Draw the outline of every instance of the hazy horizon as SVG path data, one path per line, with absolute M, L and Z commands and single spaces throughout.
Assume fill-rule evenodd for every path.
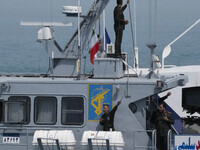
M 68 41 L 71 35 L 73 34 L 77 27 L 77 18 L 67 18 L 62 12 L 62 5 L 77 5 L 77 0 L 55 0 L 57 1 L 49 0 L 1 0 L 0 11 L 0 51 L 1 55 L 0 64 L 1 69 L 5 69 L 9 66 L 4 63 L 5 61 L 11 65 L 15 71 L 21 70 L 14 67 L 16 65 L 24 67 L 27 69 L 37 67 L 42 68 L 48 66 L 48 58 L 42 46 L 36 42 L 37 38 L 37 31 L 40 27 L 20 27 L 20 21 L 38 21 L 69 22 L 73 22 L 75 26 L 71 27 L 61 28 L 55 27 L 55 37 L 60 45 L 63 47 Z M 200 4 L 200 0 L 164 0 L 160 1 L 156 0 L 136 0 L 137 38 L 137 45 L 139 49 L 139 60 L 140 66 L 148 66 L 149 64 L 148 60 L 150 56 L 150 52 L 146 46 L 147 42 L 156 42 L 158 45 L 156 52 L 159 56 L 161 56 L 163 48 L 167 45 L 191 25 L 200 18 L 200 13 L 199 8 Z M 199 58 L 200 47 L 199 43 L 200 39 L 200 26 L 199 24 L 186 35 L 172 46 L 172 51 L 166 63 L 170 64 L 172 63 L 180 65 L 200 63 Z M 113 16 L 113 10 L 116 5 L 116 0 L 110 0 L 110 1 L 106 9 L 106 26 L 112 42 L 114 43 Z M 129 53 L 129 62 L 132 66 L 133 62 L 132 57 L 133 55 L 130 25 L 129 23 L 124 31 L 124 35 L 122 49 Z M 81 0 L 82 14 L 86 14 L 91 6 L 93 0 Z M 157 28 L 150 33 L 150 22 L 155 23 Z M 124 13 L 126 18 L 130 20 L 129 15 L 129 11 L 127 8 Z M 130 0 L 131 10 L 133 14 L 133 1 Z M 188 56 L 195 57 L 188 61 Z M 36 66 L 32 66 L 32 62 L 36 62 Z M 27 66 L 22 62 L 27 61 Z M 157 20 L 150 20 L 155 18 L 156 15 Z M 26 58 L 21 57 L 24 54 Z M 180 54 L 182 57 L 178 60 Z M 150 9 L 150 4 L 152 5 L 151 10 Z M 154 9 L 156 5 L 158 9 Z M 95 32 L 98 32 L 97 27 Z M 152 14 L 150 17 L 150 11 Z

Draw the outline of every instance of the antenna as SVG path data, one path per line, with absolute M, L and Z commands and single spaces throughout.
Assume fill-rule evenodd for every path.
M 20 24 L 22 26 L 73 26 L 73 23 L 72 22 L 68 23 L 54 22 L 27 22 L 21 21 Z

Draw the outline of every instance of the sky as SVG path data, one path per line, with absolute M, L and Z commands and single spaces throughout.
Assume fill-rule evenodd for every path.
M 44 58 L 37 55 L 42 55 L 46 56 L 45 50 L 43 53 L 39 52 L 43 47 L 36 42 L 38 27 L 20 27 L 20 21 L 38 21 L 69 22 L 74 22 L 74 27 L 59 28 L 55 27 L 55 36 L 59 44 L 63 47 L 77 28 L 77 18 L 67 18 L 62 12 L 62 6 L 66 5 L 77 5 L 77 0 L 0 0 L 1 3 L 0 8 L 0 51 L 5 54 L 10 53 L 10 59 L 17 57 L 15 53 L 27 53 L 27 57 L 31 59 L 36 56 L 40 59 Z M 200 18 L 200 13 L 199 8 L 200 4 L 200 0 L 135 0 L 136 4 L 136 29 L 137 37 L 136 39 L 139 50 L 139 61 L 142 66 L 148 66 L 148 61 L 142 61 L 146 58 L 149 59 L 150 52 L 146 46 L 147 43 L 154 42 L 158 44 L 156 52 L 159 56 L 161 56 L 163 48 L 167 45 Z M 196 50 L 192 53 L 200 54 L 197 53 L 200 48 L 199 42 L 200 38 L 200 25 L 198 25 L 185 36 L 173 45 L 172 57 L 167 60 L 170 62 L 176 62 L 179 54 L 182 53 L 181 50 L 184 46 L 185 51 L 190 51 L 190 47 Z M 110 1 L 106 9 L 106 27 L 113 43 L 115 39 L 113 25 L 113 10 L 116 5 L 116 0 L 110 0 Z M 130 24 L 128 24 L 124 32 L 124 37 L 122 45 L 122 50 L 128 52 L 130 56 L 133 55 Z M 93 0 L 81 0 L 82 14 L 86 14 L 91 6 Z M 125 17 L 130 21 L 129 9 L 126 9 L 124 13 Z M 131 12 L 133 17 L 133 0 L 130 0 Z M 132 56 L 129 59 L 131 65 L 133 63 Z M 47 62 L 47 57 L 39 63 Z M 184 57 L 182 64 L 188 63 L 189 62 L 184 62 Z M 97 27 L 95 32 L 98 32 Z

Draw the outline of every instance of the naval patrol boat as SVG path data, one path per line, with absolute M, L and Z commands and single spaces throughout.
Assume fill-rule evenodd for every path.
M 166 71 L 161 71 L 158 66 L 158 62 L 155 58 L 154 51 L 156 44 L 152 43 L 147 45 L 151 51 L 151 68 L 142 70 L 130 67 L 127 62 L 120 58 L 114 58 L 108 54 L 98 58 L 94 59 L 94 70 L 92 75 L 85 75 L 81 66 L 85 65 L 82 57 L 82 53 L 92 29 L 102 12 L 110 0 L 96 0 L 93 4 L 87 15 L 83 17 L 78 29 L 74 34 L 66 45 L 64 49 L 61 48 L 54 38 L 52 28 L 47 23 L 38 32 L 38 41 L 43 44 L 51 62 L 51 73 L 47 75 L 1 75 L 0 80 L 0 115 L 0 150 L 9 150 L 13 149 L 20 150 L 42 150 L 51 149 L 76 150 L 87 149 L 91 150 L 96 149 L 136 150 L 143 149 L 156 149 L 156 131 L 150 121 L 149 114 L 157 109 L 157 98 L 169 90 L 178 89 L 180 94 L 182 89 L 187 85 L 189 73 L 181 71 L 177 69 L 163 69 Z M 109 104 L 111 108 L 115 106 L 120 99 L 122 103 L 117 110 L 114 123 L 116 131 L 102 131 L 102 126 L 98 123 L 102 113 L 102 108 L 103 104 Z M 172 126 L 173 131 L 169 131 L 168 138 L 168 148 L 171 149 L 171 145 L 172 133 L 179 134 L 177 130 L 180 126 L 176 127 Z M 185 108 L 191 111 L 193 107 L 188 105 L 188 98 L 186 95 L 185 100 Z M 168 107 L 172 109 L 177 114 L 178 110 L 172 107 Z M 187 89 L 185 95 L 192 94 Z M 78 6 L 78 17 L 80 14 L 80 10 Z M 174 98 L 173 103 L 176 103 Z

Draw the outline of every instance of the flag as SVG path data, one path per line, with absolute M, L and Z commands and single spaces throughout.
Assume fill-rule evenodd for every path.
M 106 27 L 105 29 L 105 41 L 104 50 L 107 50 L 107 44 L 110 44 L 111 42 L 110 38 L 107 32 Z
M 90 52 L 90 60 L 93 65 L 94 63 L 95 54 L 98 52 L 99 48 L 99 41 L 96 34 L 94 30 L 93 29 L 92 38 L 90 44 L 91 47 Z

